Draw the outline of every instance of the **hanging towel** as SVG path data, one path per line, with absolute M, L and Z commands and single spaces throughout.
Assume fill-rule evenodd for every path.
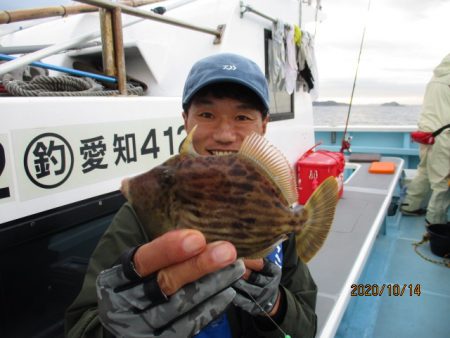
M 314 49 L 314 39 L 309 32 L 302 31 L 302 38 L 300 47 L 297 55 L 298 67 L 299 73 L 298 71 L 297 83 L 300 88 L 300 86 L 311 95 L 313 102 L 318 96 L 318 77 L 315 54 Z
M 279 19 L 272 27 L 272 47 L 269 54 L 269 70 L 271 79 L 274 86 L 276 90 L 280 90 L 284 89 L 285 85 L 285 48 L 284 44 L 285 38 L 285 30 L 284 23 Z
M 295 31 L 293 26 L 286 26 L 286 56 L 285 71 L 285 75 L 286 91 L 291 95 L 294 91 L 296 86 L 296 82 L 298 69 L 296 59 L 296 49 L 295 45 L 294 36 Z

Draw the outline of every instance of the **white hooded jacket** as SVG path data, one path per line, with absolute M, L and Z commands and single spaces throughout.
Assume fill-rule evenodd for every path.
M 424 98 L 422 110 L 418 125 L 420 130 L 430 132 L 434 131 L 445 125 L 450 124 L 450 54 L 448 54 L 434 70 L 434 74 L 427 86 Z M 446 129 L 445 133 L 449 133 L 450 129 Z

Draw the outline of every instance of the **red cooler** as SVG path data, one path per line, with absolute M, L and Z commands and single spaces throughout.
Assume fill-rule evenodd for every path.
M 323 150 L 314 151 L 311 149 L 304 154 L 297 162 L 298 191 L 300 204 L 305 204 L 313 192 L 327 177 L 332 176 L 336 177 L 339 187 L 339 197 L 341 197 L 343 193 L 343 175 L 345 162 L 344 155 L 339 152 L 334 152 Z

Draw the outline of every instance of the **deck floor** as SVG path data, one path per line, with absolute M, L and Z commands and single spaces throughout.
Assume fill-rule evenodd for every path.
M 383 284 L 391 286 L 391 296 L 386 288 L 381 296 L 356 296 L 351 298 L 336 335 L 339 338 L 386 338 L 419 337 L 446 338 L 450 337 L 450 269 L 442 265 L 434 264 L 423 259 L 414 250 L 412 243 L 420 240 L 425 232 L 425 221 L 423 217 L 399 216 L 387 217 L 386 234 L 379 234 L 374 244 L 373 249 L 358 283 L 379 285 L 380 289 Z M 418 249 L 427 257 L 439 260 L 430 250 L 429 243 L 425 243 Z M 399 285 L 400 289 L 407 285 L 403 296 L 393 296 L 395 283 Z M 409 288 L 410 283 L 414 286 L 420 285 L 420 297 L 414 294 L 410 297 Z

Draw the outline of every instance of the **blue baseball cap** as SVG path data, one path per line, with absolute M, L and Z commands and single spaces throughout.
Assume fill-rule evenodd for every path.
M 183 92 L 182 104 L 184 110 L 195 94 L 201 89 L 208 85 L 217 83 L 228 82 L 240 84 L 252 90 L 261 100 L 268 112 L 269 108 L 269 98 L 268 85 L 265 77 L 258 65 L 251 60 L 240 55 L 229 53 L 221 53 L 206 57 L 196 62 L 191 69 L 186 80 Z

